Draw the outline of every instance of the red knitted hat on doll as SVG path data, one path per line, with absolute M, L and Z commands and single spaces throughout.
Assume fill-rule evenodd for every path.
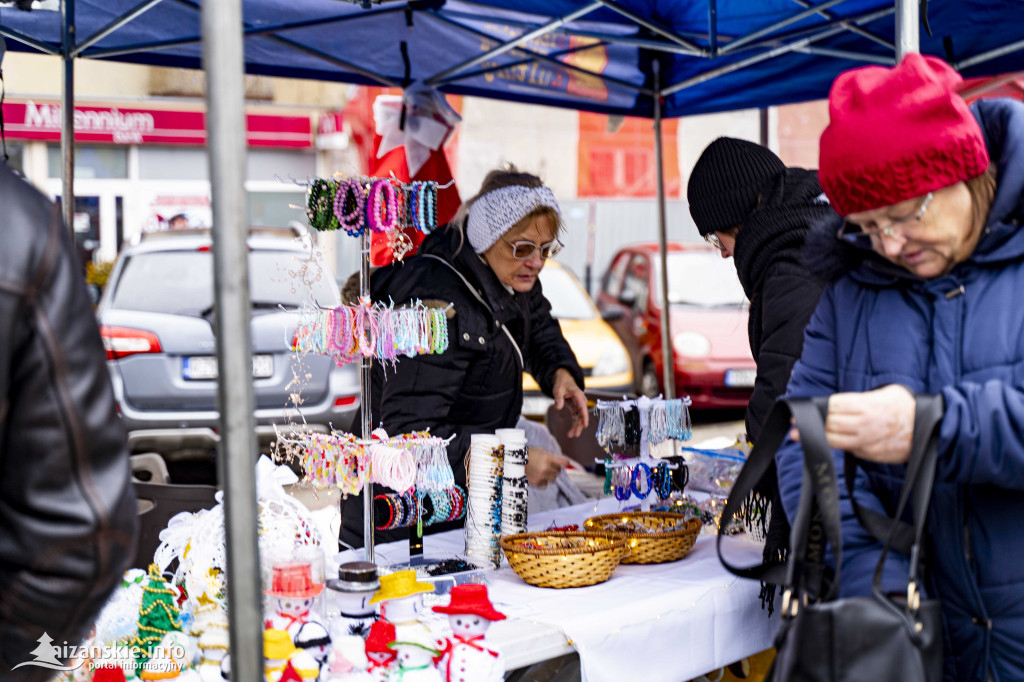
M 869 66 L 844 72 L 834 81 L 829 98 L 830 122 L 820 140 L 819 180 L 836 211 L 843 215 L 886 207 L 976 177 L 985 172 L 990 162 L 981 129 L 957 90 L 963 79 L 946 63 L 937 58 L 911 53 L 896 68 Z

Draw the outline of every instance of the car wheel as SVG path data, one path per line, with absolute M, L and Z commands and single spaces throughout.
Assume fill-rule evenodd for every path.
M 649 397 L 656 397 L 661 393 L 660 382 L 652 362 L 645 362 L 641 376 L 640 387 L 640 393 Z

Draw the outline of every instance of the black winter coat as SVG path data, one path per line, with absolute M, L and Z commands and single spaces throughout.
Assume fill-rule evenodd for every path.
M 822 191 L 815 172 L 801 169 L 789 169 L 763 188 L 758 209 L 743 223 L 737 235 L 734 256 L 737 273 L 750 303 L 748 333 L 751 351 L 757 367 L 755 386 L 746 411 L 747 438 L 756 443 L 764 423 L 777 398 L 785 392 L 793 366 L 801 355 L 805 328 L 815 309 L 824 287 L 824 282 L 806 268 L 803 256 L 805 240 L 812 226 L 835 216 Z M 746 513 L 762 520 L 761 530 L 765 538 L 764 561 L 782 561 L 786 556 L 790 529 L 781 502 L 774 463 L 755 489 L 760 498 L 749 502 Z M 761 601 L 771 615 L 775 594 L 774 586 L 762 582 Z M 771 524 L 763 523 L 770 509 Z
M 737 236 L 734 257 L 738 275 L 750 303 L 748 334 L 752 354 L 757 366 L 755 386 L 746 412 L 747 438 L 756 443 L 764 422 L 777 398 L 784 393 L 794 364 L 801 354 L 804 330 L 817 304 L 825 283 L 807 269 L 802 256 L 806 236 L 813 224 L 835 216 L 818 184 L 816 172 L 799 169 L 790 169 L 775 180 L 764 192 L 758 209 L 742 226 Z
M 465 486 L 466 475 L 464 461 L 473 434 L 514 427 L 522 410 L 522 367 L 517 344 L 526 369 L 550 397 L 555 370 L 565 367 L 583 388 L 583 374 L 550 309 L 539 282 L 527 293 L 510 293 L 468 244 L 457 226 L 448 226 L 426 237 L 417 255 L 374 272 L 371 281 L 372 299 L 402 304 L 419 299 L 431 305 L 453 305 L 448 321 L 449 349 L 443 354 L 401 358 L 394 370 L 374 362 L 371 405 L 374 427 L 381 426 L 392 435 L 429 428 L 432 434 L 446 438 L 455 435 L 447 451 L 458 484 Z M 354 495 L 343 506 L 342 540 L 353 546 L 362 546 L 362 497 Z M 433 257 L 449 262 L 463 275 L 487 304 L 480 301 L 449 266 Z M 408 530 L 376 534 L 380 542 L 408 536 Z M 430 527 L 435 532 L 463 525 L 459 523 Z
M 7 670 L 29 660 L 44 632 L 57 643 L 79 644 L 134 554 L 137 512 L 130 476 L 126 434 L 117 415 L 103 347 L 70 235 L 63 227 L 57 207 L 0 162 L 0 233 L 4 237 L 0 255 L 0 534 L 0 666 Z M 51 679 L 53 671 L 29 665 L 8 677 L 27 681 Z

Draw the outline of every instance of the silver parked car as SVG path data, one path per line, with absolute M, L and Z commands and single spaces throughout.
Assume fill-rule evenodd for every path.
M 122 251 L 112 271 L 97 312 L 115 394 L 133 452 L 154 451 L 165 455 L 186 451 L 212 451 L 218 440 L 217 379 L 212 241 L 207 230 L 184 230 L 152 234 Z M 327 272 L 306 286 L 296 274 L 309 259 L 309 249 L 296 239 L 299 230 L 252 228 L 248 237 L 250 293 L 252 308 L 253 384 L 255 393 L 257 432 L 262 448 L 274 440 L 273 424 L 304 421 L 311 430 L 350 429 L 359 408 L 359 385 L 356 365 L 338 367 L 330 357 L 307 355 L 299 369 L 290 348 L 300 317 L 293 312 L 305 302 L 325 307 L 339 306 L 340 296 L 336 282 Z M 301 417 L 285 412 L 298 377 L 302 398 Z

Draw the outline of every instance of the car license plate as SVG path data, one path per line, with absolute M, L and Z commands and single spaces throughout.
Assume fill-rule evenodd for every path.
M 217 357 L 209 356 L 193 356 L 183 358 L 182 375 L 185 380 L 212 380 L 218 377 Z M 273 357 L 269 355 L 256 355 L 252 357 L 253 378 L 266 378 L 273 375 Z
M 753 387 L 755 383 L 756 373 L 756 369 L 731 369 L 725 371 L 724 381 L 725 385 L 731 387 Z

